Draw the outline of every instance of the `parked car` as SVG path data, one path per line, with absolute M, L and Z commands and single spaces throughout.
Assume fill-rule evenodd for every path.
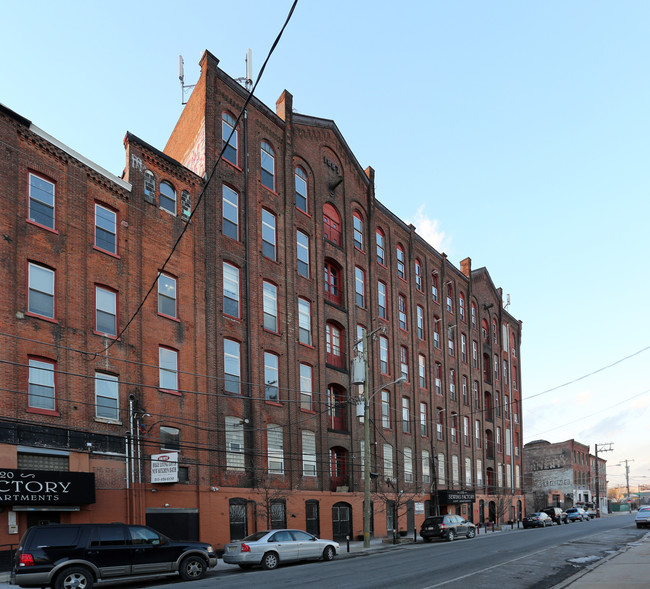
M 542 512 L 535 512 L 526 515 L 523 520 L 523 526 L 525 529 L 531 527 L 544 527 L 553 525 L 553 520 L 546 513 Z
M 585 511 L 589 517 L 590 519 L 594 519 L 596 516 L 597 515 L 595 510 L 591 508 L 586 508 Z
M 650 504 L 645 506 L 641 506 L 638 511 L 635 517 L 636 528 L 650 527 Z
M 438 516 L 431 516 L 425 519 L 421 526 L 420 534 L 425 542 L 429 542 L 434 538 L 442 538 L 452 542 L 457 536 L 464 536 L 468 538 L 473 538 L 476 534 L 476 528 L 474 524 L 457 515 L 442 515 Z
M 226 544 L 223 556 L 224 563 L 237 564 L 245 570 L 255 565 L 259 565 L 268 570 L 277 568 L 280 563 L 302 560 L 313 560 L 320 559 L 327 561 L 333 560 L 339 548 L 339 544 L 332 540 L 320 539 L 304 531 L 288 529 L 276 529 L 257 532 L 246 537 L 242 540 L 236 541 Z
M 113 523 L 109 524 L 55 524 L 30 527 L 22 537 L 16 551 L 11 576 L 11 582 L 22 587 L 42 587 L 50 585 L 57 589 L 92 589 L 94 582 L 107 581 L 120 582 L 136 580 L 144 575 L 179 574 L 183 580 L 197 580 L 204 576 L 208 568 L 216 566 L 218 557 L 210 544 L 199 542 L 177 542 L 146 526 Z
M 553 521 L 559 525 L 563 523 L 565 524 L 569 523 L 567 514 L 563 510 L 558 507 L 548 507 L 542 510 L 542 511 L 548 515 Z
M 566 509 L 568 520 L 573 522 L 578 521 L 588 521 L 589 517 L 583 508 L 573 507 Z

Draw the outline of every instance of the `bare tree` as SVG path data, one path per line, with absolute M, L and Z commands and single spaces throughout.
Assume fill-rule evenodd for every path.
M 286 501 L 290 494 L 289 490 L 278 486 L 279 479 L 272 476 L 267 473 L 256 474 L 254 483 L 255 491 L 259 499 L 256 500 L 257 519 L 265 522 L 266 529 L 272 529 L 272 524 L 274 519 L 279 519 L 280 514 L 280 510 L 284 510 L 284 519 L 286 522 Z M 275 513 L 277 517 L 272 517 Z
M 399 522 L 401 517 L 406 514 L 406 507 L 408 502 L 413 500 L 422 494 L 411 492 L 407 492 L 399 488 L 397 479 L 393 478 L 386 478 L 383 487 L 373 493 L 373 502 L 379 506 L 375 513 L 388 513 L 388 509 L 392 509 L 393 530 L 393 543 L 397 543 L 397 539 L 399 528 Z

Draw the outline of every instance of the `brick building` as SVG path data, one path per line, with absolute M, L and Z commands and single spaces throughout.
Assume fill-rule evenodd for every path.
M 538 510 L 549 505 L 554 505 L 566 508 L 576 506 L 597 508 L 597 496 L 600 500 L 600 511 L 607 514 L 607 495 L 606 460 L 589 453 L 589 446 L 571 439 L 563 442 L 553 443 L 543 440 L 532 441 L 524 445 L 524 486 L 528 508 Z M 596 459 L 599 463 L 596 470 Z
M 521 323 L 507 312 L 486 268 L 473 269 L 468 257 L 456 268 L 374 197 L 374 169 L 362 169 L 334 122 L 293 112 L 291 95 L 285 90 L 273 111 L 253 97 L 238 125 L 237 118 L 249 93 L 218 67 L 218 60 L 206 51 L 201 59 L 201 76 L 163 152 L 129 133 L 125 138 L 126 170 L 118 179 L 6 108 L 0 109 L 0 139 L 3 149 L 0 189 L 15 205 L 3 221 L 0 374 L 5 398 L 0 419 L 0 452 L 8 479 L 33 479 L 28 495 L 8 486 L 0 496 L 9 527 L 1 527 L 0 543 L 9 543 L 36 521 L 144 521 L 170 534 L 209 540 L 218 545 L 261 528 L 286 525 L 337 538 L 362 534 L 364 432 L 356 411 L 361 387 L 349 384 L 354 355 L 366 352 L 369 364 L 373 533 L 381 537 L 394 528 L 412 530 L 431 511 L 460 513 L 476 522 L 514 519 L 524 511 L 521 484 Z M 80 494 L 39 492 L 57 486 L 80 489 Z

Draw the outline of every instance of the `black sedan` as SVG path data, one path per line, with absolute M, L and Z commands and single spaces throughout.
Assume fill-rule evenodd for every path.
M 527 514 L 523 521 L 523 528 L 536 527 L 544 527 L 553 525 L 553 521 L 546 513 L 542 512 L 537 512 L 533 513 Z

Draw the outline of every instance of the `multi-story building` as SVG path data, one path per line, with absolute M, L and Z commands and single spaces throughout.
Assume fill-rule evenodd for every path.
M 589 446 L 572 439 L 554 444 L 544 440 L 538 440 L 524 444 L 524 487 L 528 506 L 532 509 L 538 510 L 551 504 L 565 508 L 576 506 L 585 507 L 597 507 L 597 497 L 600 501 L 600 511 L 607 514 L 607 500 L 606 461 L 600 457 L 597 458 L 589 452 Z M 596 460 L 598 460 L 598 472 L 596 476 Z
M 353 537 L 362 534 L 363 464 L 367 451 L 372 473 L 372 532 L 380 537 L 397 528 L 412 530 L 429 511 L 457 512 L 477 522 L 521 517 L 521 323 L 508 312 L 485 267 L 474 270 L 468 257 L 457 268 L 374 197 L 374 169 L 361 167 L 333 121 L 294 113 L 291 95 L 285 90 L 273 111 L 253 97 L 241 113 L 250 93 L 218 68 L 218 60 L 207 52 L 202 57 L 200 78 L 163 152 L 129 133 L 125 138 L 126 170 L 118 179 L 6 108 L 0 109 L 1 194 L 13 203 L 3 221 L 0 372 L 5 398 L 0 417 L 0 452 L 5 467 L 0 497 L 9 524 L 0 531 L 0 543 L 9 543 L 30 524 L 40 521 L 145 521 L 167 533 L 208 540 L 219 545 L 260 528 L 290 524 L 324 536 Z M 363 428 L 356 410 L 362 390 L 351 382 L 351 361 L 357 354 L 367 354 L 372 447 L 364 449 Z

